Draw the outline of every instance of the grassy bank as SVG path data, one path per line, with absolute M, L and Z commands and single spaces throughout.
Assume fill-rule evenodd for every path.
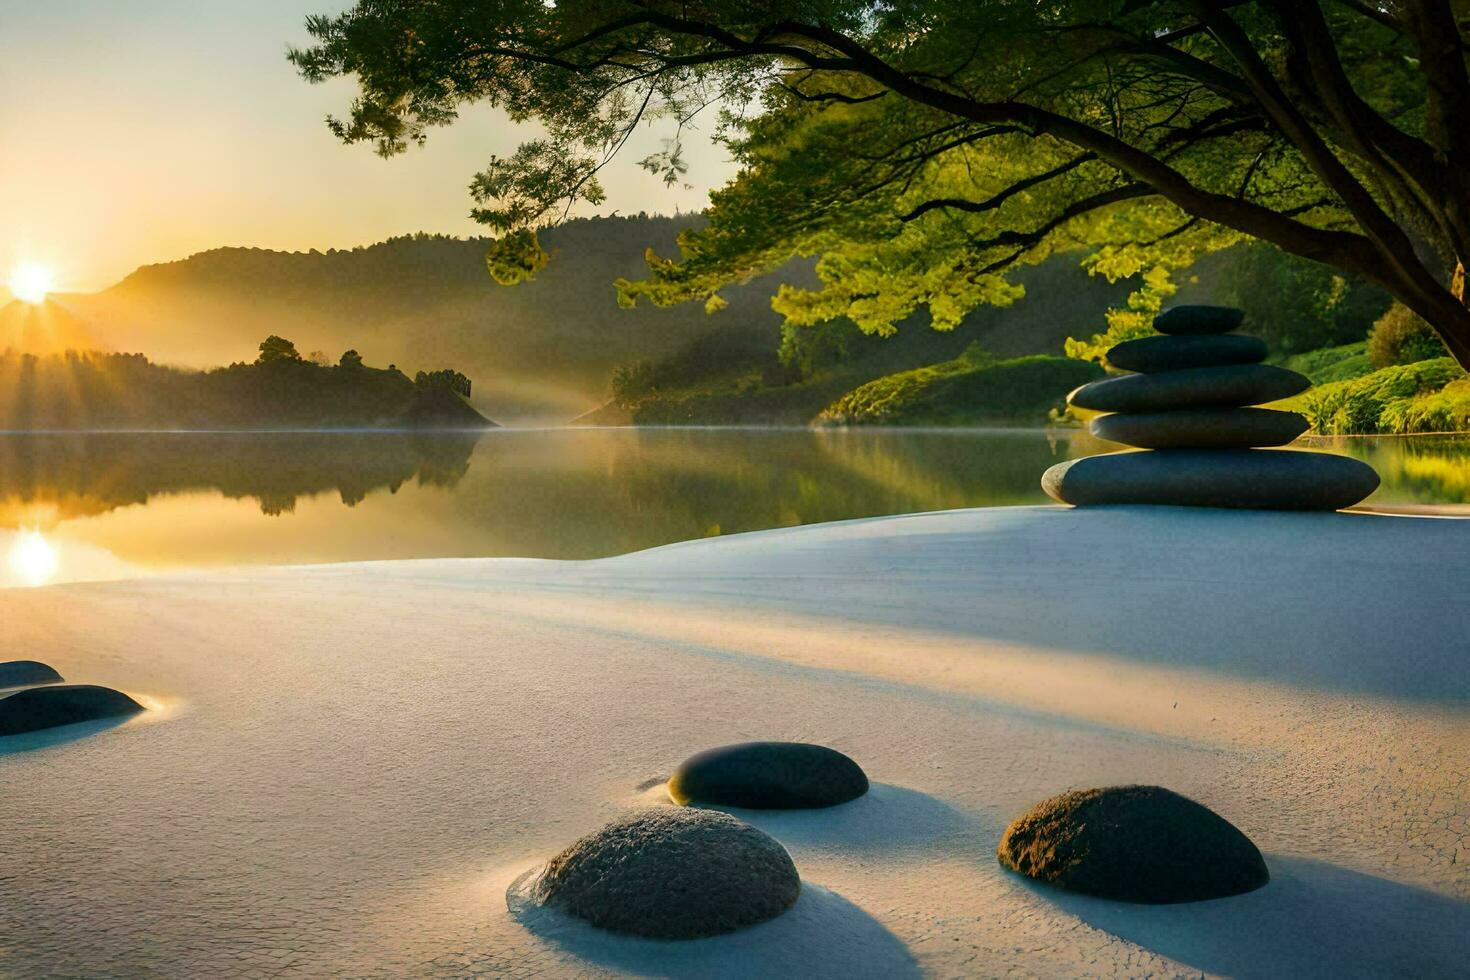
M 1044 423 L 1052 410 L 1062 405 L 1069 390 L 1103 375 L 1100 367 L 1090 362 L 1042 355 L 1000 360 L 973 346 L 956 359 L 882 377 L 850 391 L 826 407 L 814 420 L 822 425 L 961 425 L 993 422 Z
M 1306 414 L 1314 431 L 1325 434 L 1398 434 L 1470 430 L 1470 379 L 1454 360 L 1445 357 L 1393 366 L 1348 379 L 1318 385 L 1280 406 Z

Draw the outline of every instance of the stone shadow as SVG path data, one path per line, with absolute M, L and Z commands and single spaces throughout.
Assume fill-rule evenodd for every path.
M 1206 973 L 1244 978 L 1310 978 L 1447 977 L 1461 975 L 1470 956 L 1470 902 L 1323 862 L 1294 857 L 1266 855 L 1273 881 L 1255 892 L 1224 899 L 1174 905 L 1137 905 L 1077 895 L 1017 878 L 1019 884 L 1097 928 Z
M 647 939 L 605 931 L 528 898 L 534 872 L 517 879 L 506 895 L 511 915 L 537 937 L 593 966 L 642 976 L 722 978 L 777 976 L 847 980 L 858 978 L 917 978 L 923 975 L 906 945 L 860 908 L 829 889 L 803 881 L 800 897 L 790 909 L 776 918 L 738 932 L 705 939 L 669 941 Z
M 794 810 L 763 810 L 718 806 L 788 845 L 804 848 L 892 853 L 919 852 L 942 848 L 956 839 L 969 840 L 993 830 L 974 818 L 925 793 L 892 784 L 872 783 L 867 793 L 847 803 L 820 809 Z

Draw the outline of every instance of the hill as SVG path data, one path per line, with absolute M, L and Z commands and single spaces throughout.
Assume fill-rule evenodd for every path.
M 0 406 L 0 430 L 23 431 L 116 430 L 251 430 L 274 429 L 483 428 L 495 425 L 472 408 L 463 396 L 470 383 L 455 371 L 440 371 L 410 379 L 394 368 L 374 369 L 354 360 L 333 367 L 291 357 L 232 365 L 204 372 L 161 366 L 138 354 L 106 354 L 74 351 L 58 355 L 0 354 L 0 390 L 7 394 Z
M 476 404 L 490 416 L 511 421 L 563 422 L 606 401 L 613 368 L 677 355 L 716 331 L 739 338 L 738 346 L 774 352 L 780 343 L 780 317 L 768 307 L 778 282 L 811 283 L 810 265 L 796 265 L 727 292 L 729 307 L 710 317 L 696 304 L 666 309 L 619 309 L 612 283 L 618 277 L 645 274 L 644 249 L 674 255 L 676 234 L 700 219 L 638 216 L 575 220 L 541 234 L 554 259 L 534 280 L 514 287 L 497 286 L 483 264 L 488 240 L 415 234 L 356 249 L 290 253 L 248 248 L 219 248 L 175 262 L 143 267 L 116 285 L 96 295 L 66 297 L 67 307 L 83 319 L 101 343 L 113 349 L 145 351 L 155 361 L 201 368 L 250 356 L 259 337 L 270 332 L 290 336 L 303 352 L 321 350 L 333 359 L 346 346 L 355 346 L 371 359 L 415 369 L 451 362 L 476 378 Z M 967 324 L 968 337 L 1003 356 L 1059 351 L 1066 336 L 1098 329 L 1103 308 L 1120 300 L 1128 289 L 1087 277 L 1068 256 L 1022 275 L 1042 286 L 1010 310 L 980 310 Z
M 644 273 L 644 249 L 674 252 L 676 234 L 694 218 L 635 217 L 577 220 L 543 233 L 543 243 L 556 259 L 532 281 L 513 287 L 496 286 L 484 268 L 488 240 L 416 234 L 357 249 L 289 253 L 247 248 L 219 248 L 175 262 L 143 267 L 113 287 L 71 304 L 111 348 L 143 351 L 163 363 L 202 367 L 246 357 L 264 333 L 290 335 L 303 352 L 321 350 L 332 358 L 351 345 L 371 359 L 415 369 L 450 362 L 477 378 L 476 403 L 496 417 L 565 420 L 602 400 L 613 365 L 668 352 L 721 324 L 696 306 L 628 311 L 617 307 L 613 280 Z M 774 334 L 780 319 L 768 307 L 775 282 L 759 282 L 730 292 L 726 317 Z

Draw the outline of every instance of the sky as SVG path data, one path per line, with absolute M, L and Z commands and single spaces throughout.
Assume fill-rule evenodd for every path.
M 483 106 L 467 111 L 454 127 L 432 131 L 427 147 L 384 161 L 367 146 L 344 146 L 322 124 L 327 113 L 343 114 L 354 92 L 347 80 L 312 87 L 298 77 L 284 58 L 288 45 L 309 42 L 302 24 L 309 13 L 336 13 L 349 5 L 340 0 L 0 0 L 0 278 L 22 261 L 51 267 L 62 292 L 102 289 L 144 264 L 175 259 L 225 245 L 300 250 L 350 247 L 417 230 L 473 236 L 485 231 L 469 220 L 468 181 L 492 154 L 508 154 L 527 133 Z M 732 173 L 723 150 L 697 138 L 685 140 L 692 187 L 669 190 L 635 163 L 661 146 L 661 134 L 649 131 L 633 141 L 602 177 L 610 197 L 602 212 L 701 210 L 709 192 Z

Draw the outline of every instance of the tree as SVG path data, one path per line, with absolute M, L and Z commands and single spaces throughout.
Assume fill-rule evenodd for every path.
M 523 235 L 579 202 L 601 203 L 597 173 L 641 122 L 661 119 L 672 128 L 667 149 L 642 161 L 671 184 L 684 178 L 680 135 L 708 111 L 742 170 L 711 198 L 708 226 L 681 241 L 682 262 L 651 257 L 647 280 L 620 283 L 623 302 L 719 301 L 718 289 L 805 254 L 819 254 L 819 289 L 783 289 L 775 304 L 794 324 L 846 317 L 880 334 L 920 307 L 943 329 L 981 303 L 1009 303 L 1019 294 L 1004 273 L 1064 248 L 1088 245 L 1090 267 L 1103 275 L 1153 274 L 1131 314 L 1142 322 L 1157 305 L 1169 271 L 1248 235 L 1379 285 L 1432 324 L 1461 363 L 1470 365 L 1465 269 L 1470 250 L 1470 76 L 1460 0 L 1064 0 L 791 0 L 783 2 L 637 0 L 361 2 L 342 15 L 308 20 L 316 45 L 290 54 L 306 79 L 356 75 L 360 93 L 347 118 L 329 122 L 337 136 L 397 154 L 469 103 L 488 102 L 545 131 L 474 178 L 475 217 L 503 235 L 524 270 L 541 259 Z
M 354 349 L 349 349 L 342 354 L 339 360 L 339 366 L 345 369 L 360 369 L 363 365 L 363 357 Z
M 257 363 L 262 364 L 281 362 L 298 362 L 303 360 L 292 342 L 276 335 L 270 335 L 259 345 Z

